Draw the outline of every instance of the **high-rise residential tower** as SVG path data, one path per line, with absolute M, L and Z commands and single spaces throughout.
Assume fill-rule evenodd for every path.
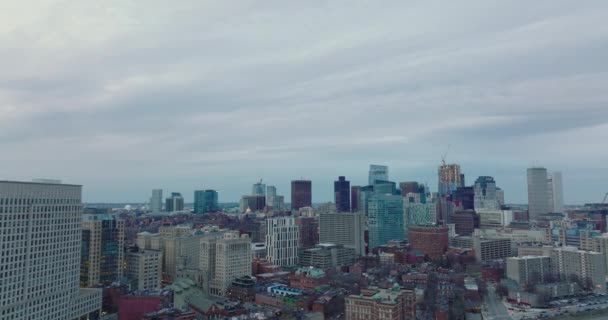
M 171 197 L 166 199 L 165 210 L 165 211 L 169 212 L 173 212 L 180 211 L 184 210 L 184 199 L 179 192 L 171 192 Z
M 267 232 L 266 236 L 267 258 L 272 263 L 283 266 L 295 266 L 298 262 L 299 230 L 293 217 L 275 217 L 267 220 Z
M 350 181 L 346 180 L 344 176 L 340 176 L 338 180 L 334 182 L 334 192 L 335 202 L 336 208 L 338 212 L 350 212 L 351 208 L 350 197 Z
M 389 180 L 389 170 L 388 166 L 380 165 L 376 165 L 372 164 L 369 169 L 369 173 L 368 184 L 370 185 L 374 185 L 376 180 L 387 181 Z
M 438 192 L 440 196 L 450 194 L 455 191 L 458 187 L 462 187 L 462 182 L 463 176 L 460 171 L 460 166 L 457 164 L 444 164 L 438 167 Z
M 312 188 L 310 180 L 292 180 L 291 183 L 291 210 L 298 210 L 303 207 L 308 207 L 312 206 Z
M 31 320 L 54 319 L 77 319 L 90 316 L 99 318 L 102 299 L 101 289 L 79 289 L 82 233 L 81 228 L 82 215 L 81 186 L 55 183 L 33 183 L 0 181 L 0 264 L 1 268 L 0 295 L 0 319 L 27 319 Z
M 536 220 L 540 215 L 550 213 L 549 202 L 548 177 L 546 168 L 538 167 L 534 167 L 527 169 L 528 204 L 529 218 L 531 220 Z
M 219 210 L 218 199 L 218 192 L 214 190 L 195 190 L 194 193 L 194 213 L 200 214 L 214 212 Z
M 152 191 L 152 195 L 150 199 L 149 208 L 151 212 L 156 213 L 161 212 L 162 210 L 162 197 L 163 190 L 161 189 L 153 189 Z
M 104 286 L 109 286 L 122 277 L 124 264 L 124 221 L 118 219 L 114 216 L 107 214 L 86 214 L 82 216 L 82 242 L 80 276 L 80 287 L 92 287 L 100 284 Z

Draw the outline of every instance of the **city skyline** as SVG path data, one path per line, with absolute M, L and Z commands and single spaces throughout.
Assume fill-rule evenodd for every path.
M 341 174 L 357 185 L 365 183 L 369 163 L 390 165 L 392 180 L 416 180 L 434 186 L 436 168 L 450 144 L 447 162 L 460 164 L 468 179 L 490 174 L 505 191 L 506 202 L 525 202 L 525 169 L 536 164 L 563 171 L 565 203 L 599 202 L 606 191 L 605 138 L 608 128 L 608 66 L 603 59 L 608 53 L 604 23 L 605 1 L 535 1 L 522 7 L 509 1 L 459 3 L 388 1 L 381 6 L 365 4 L 266 2 L 213 3 L 181 1 L 177 6 L 148 3 L 129 6 L 118 3 L 23 4 L 16 2 L 2 9 L 0 15 L 7 28 L 0 31 L 5 50 L 0 65 L 0 139 L 5 155 L 0 160 L 2 179 L 27 180 L 36 177 L 53 177 L 84 185 L 84 201 L 144 201 L 153 187 L 179 191 L 189 197 L 192 189 L 216 188 L 224 199 L 237 200 L 260 175 L 286 195 L 289 181 L 303 176 L 315 182 L 312 199 L 331 200 L 332 180 Z

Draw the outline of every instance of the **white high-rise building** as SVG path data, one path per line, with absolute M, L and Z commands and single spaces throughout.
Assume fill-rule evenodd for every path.
M 560 276 L 561 279 L 568 279 L 573 275 L 578 277 L 584 283 L 590 279 L 594 293 L 606 293 L 606 282 L 605 278 L 606 268 L 606 262 L 603 254 L 598 252 L 578 250 L 576 247 L 562 247 L 553 249 L 551 256 L 551 264 L 553 273 Z
M 529 220 L 537 220 L 538 216 L 550 212 L 549 203 L 549 194 L 547 178 L 547 172 L 546 168 L 539 167 L 535 167 L 527 169 L 528 202 Z
M 283 266 L 295 266 L 298 262 L 299 229 L 293 217 L 278 217 L 267 220 L 267 229 L 266 240 L 268 259 L 272 263 Z
M 94 314 L 99 315 L 102 299 L 101 289 L 79 289 L 81 253 L 81 217 L 82 213 L 81 186 L 64 184 L 16 182 L 0 181 L 0 320 L 19 319 L 37 320 L 42 319 L 77 319 Z
M 153 189 L 152 192 L 152 196 L 150 199 L 149 208 L 151 212 L 156 213 L 161 212 L 162 210 L 163 197 L 162 196 L 163 190 L 161 189 Z
M 389 179 L 389 170 L 388 166 L 380 165 L 372 165 L 374 164 L 370 165 L 368 183 L 369 181 L 369 185 L 374 185 L 376 180 L 388 181 Z
M 562 176 L 561 172 L 552 172 L 548 177 L 547 183 L 548 189 L 548 205 L 551 212 L 559 213 L 563 213 L 563 195 Z

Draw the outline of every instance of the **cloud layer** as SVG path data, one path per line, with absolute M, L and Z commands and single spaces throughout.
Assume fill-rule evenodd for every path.
M 606 139 L 608 135 L 608 4 L 604 1 L 475 1 L 452 3 L 435 1 L 315 1 L 187 1 L 105 2 L 55 1 L 0 3 L 0 119 L 1 175 L 8 179 L 29 179 L 33 177 L 55 177 L 85 185 L 85 201 L 144 201 L 155 187 L 184 192 L 188 201 L 194 188 L 218 188 L 221 201 L 237 200 L 260 177 L 279 187 L 279 193 L 289 196 L 289 179 L 303 177 L 313 179 L 314 201 L 331 200 L 333 179 L 344 174 L 355 184 L 365 183 L 368 163 L 389 164 L 392 180 L 420 180 L 436 188 L 436 168 L 448 145 L 452 146 L 447 160 L 461 164 L 470 183 L 479 175 L 493 175 L 511 202 L 526 202 L 525 167 L 536 164 L 563 171 L 566 203 L 602 200 L 608 178 Z

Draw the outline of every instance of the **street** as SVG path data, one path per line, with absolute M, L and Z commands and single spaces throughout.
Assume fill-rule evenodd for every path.
M 483 318 L 489 320 L 510 320 L 512 319 L 507 309 L 501 300 L 496 294 L 495 289 L 493 285 L 487 285 L 488 291 L 484 299 L 484 304 L 482 310 Z

